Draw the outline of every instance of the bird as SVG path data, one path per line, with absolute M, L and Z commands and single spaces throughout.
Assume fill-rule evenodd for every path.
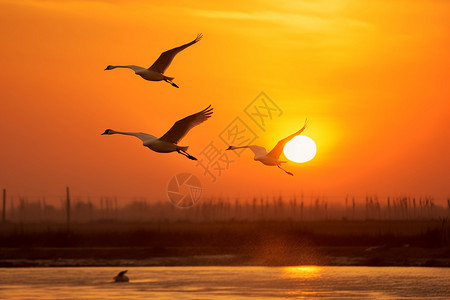
M 117 276 L 114 277 L 114 281 L 117 282 L 129 282 L 129 279 L 126 275 L 125 277 L 125 273 L 128 271 L 127 270 L 119 272 Z
M 176 152 L 183 155 L 192 160 L 196 160 L 198 159 L 187 153 L 188 146 L 179 146 L 178 143 L 192 128 L 202 123 L 212 116 L 213 110 L 210 104 L 207 108 L 199 112 L 186 117 L 174 123 L 174 124 L 162 137 L 158 138 L 149 134 L 140 132 L 123 132 L 107 129 L 101 135 L 107 135 L 118 134 L 135 136 L 143 142 L 143 146 L 147 147 L 155 152 L 164 153 Z
M 285 170 L 281 166 L 282 163 L 286 163 L 288 161 L 280 161 L 279 157 L 286 143 L 288 142 L 296 136 L 302 133 L 306 127 L 307 123 L 307 119 L 306 118 L 304 125 L 301 129 L 285 138 L 279 141 L 273 149 L 269 153 L 265 148 L 261 146 L 255 145 L 239 146 L 237 147 L 233 146 L 229 146 L 226 150 L 234 150 L 242 148 L 248 148 L 255 154 L 254 159 L 255 161 L 259 161 L 265 165 L 272 166 L 276 166 L 285 172 L 289 175 L 293 176 L 294 174 Z
M 140 76 L 144 79 L 150 81 L 164 81 L 168 83 L 177 88 L 180 87 L 173 82 L 174 77 L 169 77 L 164 75 L 164 73 L 171 63 L 174 58 L 179 52 L 201 40 L 203 36 L 202 34 L 198 34 L 196 38 L 192 41 L 188 43 L 178 47 L 169 50 L 162 53 L 156 61 L 148 68 L 146 68 L 134 65 L 126 65 L 122 66 L 108 65 L 104 70 L 112 70 L 116 68 L 127 68 L 133 70 L 135 74 Z

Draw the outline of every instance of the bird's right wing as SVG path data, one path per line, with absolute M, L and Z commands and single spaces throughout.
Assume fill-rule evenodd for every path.
M 205 121 L 210 118 L 212 113 L 213 107 L 212 109 L 210 104 L 208 107 L 203 110 L 199 112 L 182 119 L 178 121 L 171 127 L 169 131 L 164 134 L 160 139 L 161 140 L 176 144 L 186 135 L 189 130 Z
M 158 59 L 154 62 L 152 66 L 147 69 L 158 72 L 162 74 L 163 74 L 170 64 L 174 58 L 179 52 L 201 40 L 203 34 L 199 34 L 196 39 L 191 42 L 164 52 L 160 55 Z
M 281 154 L 286 143 L 296 136 L 301 134 L 301 132 L 303 132 L 307 125 L 307 120 L 306 118 L 304 126 L 298 131 L 291 135 L 279 141 L 275 147 L 268 153 L 268 155 L 277 159 L 278 159 Z

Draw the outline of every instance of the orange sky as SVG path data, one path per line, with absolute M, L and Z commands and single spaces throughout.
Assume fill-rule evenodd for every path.
M 449 196 L 450 62 L 450 3 L 443 1 L 332 1 L 270 1 L 256 0 L 227 3 L 220 1 L 170 1 L 153 4 L 148 1 L 0 1 L 1 48 L 0 188 L 6 188 L 11 195 L 62 195 L 67 184 L 78 195 L 164 198 L 168 181 L 177 173 L 188 172 L 197 175 L 202 182 L 205 195 L 239 196 L 308 193 L 327 195 L 333 200 L 345 194 L 412 195 L 433 195 L 443 202 Z M 304 134 L 316 140 L 318 154 L 314 160 L 303 164 L 288 163 L 284 167 L 296 175 L 291 178 L 275 167 L 267 167 L 254 161 L 250 150 L 238 158 L 213 183 L 197 164 L 177 154 L 157 154 L 141 146 L 140 141 L 129 137 L 99 135 L 107 128 L 125 131 L 141 131 L 160 136 L 177 120 L 204 108 L 211 103 L 215 109 L 214 117 L 190 132 L 180 144 L 190 146 L 190 153 L 200 158 L 201 151 L 211 142 L 225 149 L 218 135 L 238 116 L 259 135 L 255 143 L 271 149 L 280 139 L 299 129 L 307 116 L 310 123 Z M 108 64 L 131 64 L 150 66 L 161 52 L 195 39 L 196 33 L 204 33 L 203 40 L 179 54 L 166 72 L 181 88 L 176 89 L 163 82 L 147 82 L 127 70 L 102 71 Z M 284 113 L 267 122 L 263 132 L 243 111 L 263 91 Z

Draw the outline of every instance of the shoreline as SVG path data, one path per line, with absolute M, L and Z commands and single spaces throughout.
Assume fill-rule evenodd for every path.
M 155 249 L 143 247 L 139 248 L 36 248 L 27 249 L 9 248 L 0 248 L 0 268 L 49 267 L 100 267 L 115 266 L 119 267 L 132 266 L 140 267 L 201 266 L 292 266 L 305 265 L 328 266 L 354 266 L 417 267 L 450 267 L 450 248 L 415 248 L 404 246 L 406 247 L 304 247 L 295 249 L 273 248 L 269 251 L 262 249 L 241 249 L 243 253 L 227 253 L 220 250 L 224 249 L 170 249 L 171 254 L 155 253 Z
M 107 266 L 284 266 L 306 265 L 329 266 L 411 266 L 450 267 L 450 224 L 448 220 L 366 221 L 329 221 L 307 222 L 281 221 L 243 222 L 230 220 L 226 222 L 193 223 L 189 222 L 165 223 L 100 223 L 74 224 L 69 231 L 60 224 L 8 224 L 0 227 L 0 267 Z

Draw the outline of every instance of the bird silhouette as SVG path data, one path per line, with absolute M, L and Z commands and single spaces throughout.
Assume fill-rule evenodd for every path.
M 196 43 L 202 39 L 202 34 L 199 34 L 194 40 L 188 43 L 178 47 L 169 50 L 162 53 L 156 61 L 148 68 L 146 68 L 134 65 L 108 65 L 104 70 L 112 70 L 116 68 L 127 68 L 133 70 L 135 74 L 141 76 L 143 79 L 151 81 L 164 81 L 168 83 L 177 88 L 180 87 L 173 82 L 174 77 L 169 77 L 164 75 L 164 73 L 171 63 L 174 58 L 179 52 L 192 45 Z
M 273 149 L 269 153 L 265 148 L 261 146 L 254 145 L 242 146 L 234 147 L 236 146 L 230 146 L 225 150 L 234 150 L 244 148 L 248 148 L 255 154 L 254 159 L 255 161 L 259 161 L 265 165 L 272 166 L 276 166 L 293 177 L 293 173 L 287 171 L 281 167 L 281 163 L 286 163 L 286 161 L 280 161 L 279 157 L 286 143 L 288 142 L 296 136 L 301 134 L 307 126 L 307 120 L 305 120 L 304 126 L 298 131 L 279 141 Z
M 178 142 L 194 127 L 202 123 L 212 116 L 213 110 L 210 104 L 208 107 L 201 111 L 177 121 L 162 137 L 158 138 L 149 134 L 140 132 L 123 132 L 107 129 L 101 135 L 107 135 L 118 134 L 134 136 L 138 138 L 143 142 L 143 146 L 147 147 L 155 152 L 164 153 L 176 152 L 183 155 L 192 160 L 198 160 L 187 153 L 188 146 L 178 146 Z
M 126 275 L 125 277 L 125 273 L 128 271 L 127 270 L 119 272 L 117 276 L 114 277 L 114 281 L 117 282 L 129 282 L 129 279 Z

